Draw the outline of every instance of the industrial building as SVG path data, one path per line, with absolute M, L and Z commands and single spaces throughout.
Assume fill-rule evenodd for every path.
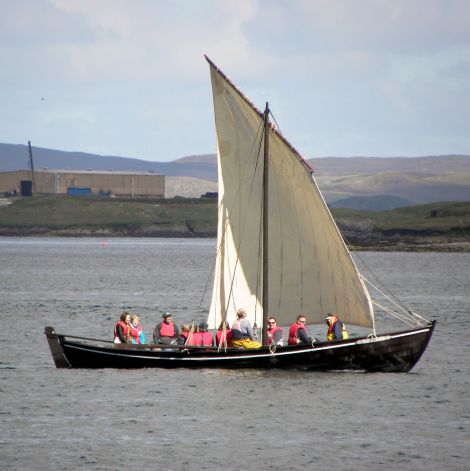
M 0 194 L 7 193 L 27 196 L 28 190 L 31 194 L 31 188 L 34 194 L 58 194 L 81 195 L 106 195 L 120 197 L 142 198 L 148 197 L 165 198 L 165 176 L 147 172 L 98 171 L 94 170 L 55 170 L 43 169 L 34 171 L 34 176 L 30 171 L 24 170 L 0 172 Z

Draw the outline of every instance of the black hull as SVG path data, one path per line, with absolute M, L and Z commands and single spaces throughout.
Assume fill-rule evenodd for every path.
M 435 326 L 434 321 L 428 325 L 417 329 L 380 335 L 375 338 L 365 337 L 333 342 L 317 343 L 313 346 L 309 345 L 278 347 L 273 353 L 267 348 L 256 350 L 229 349 L 219 352 L 215 349 L 167 347 L 161 349 L 154 345 L 132 345 L 114 344 L 108 341 L 93 340 L 56 334 L 52 327 L 46 327 L 45 333 L 57 368 L 249 368 L 263 369 L 268 368 L 302 369 L 314 371 L 351 370 L 374 372 L 409 372 L 420 358 L 427 346 Z

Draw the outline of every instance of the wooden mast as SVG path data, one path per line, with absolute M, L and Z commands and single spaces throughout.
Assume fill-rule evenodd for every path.
M 263 115 L 264 123 L 264 149 L 263 182 L 263 219 L 262 223 L 263 237 L 263 256 L 262 263 L 263 295 L 262 302 L 263 308 L 262 341 L 263 345 L 267 345 L 267 335 L 269 310 L 268 291 L 268 207 L 268 193 L 269 187 L 268 174 L 269 132 L 269 105 L 266 101 L 266 107 Z

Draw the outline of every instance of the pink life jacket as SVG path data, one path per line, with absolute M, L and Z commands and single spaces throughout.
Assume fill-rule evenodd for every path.
M 201 332 L 200 335 L 200 341 L 199 345 L 204 346 L 212 346 L 213 340 L 213 338 L 211 332 Z
M 174 323 L 168 324 L 164 322 L 162 322 L 162 324 L 160 328 L 160 337 L 167 337 L 174 338 L 175 334 L 175 330 Z

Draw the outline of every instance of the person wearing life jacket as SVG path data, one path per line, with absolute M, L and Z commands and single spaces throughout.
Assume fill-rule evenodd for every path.
M 119 321 L 115 324 L 114 329 L 114 343 L 131 343 L 132 339 L 130 323 L 131 323 L 131 318 L 130 314 L 125 310 L 121 315 Z
M 243 307 L 237 311 L 237 318 L 234 322 L 231 329 L 232 337 L 232 345 L 235 347 L 247 349 L 250 348 L 256 349 L 261 347 L 263 345 L 261 343 L 253 340 L 253 330 L 250 322 L 246 319 L 247 315 L 246 311 Z
M 325 322 L 328 324 L 327 339 L 328 341 L 341 340 L 349 339 L 349 335 L 346 329 L 344 324 L 338 317 L 337 313 L 328 313 L 325 318 Z
M 199 345 L 202 346 L 209 346 L 209 347 L 213 345 L 213 338 L 212 333 L 208 331 L 208 324 L 205 322 L 201 322 L 199 325 L 200 336 Z
M 132 343 L 135 344 L 145 344 L 145 335 L 141 326 L 139 316 L 135 315 L 137 314 L 132 314 L 131 317 L 131 323 L 130 325 L 131 329 Z
M 291 325 L 289 331 L 288 345 L 307 344 L 311 343 L 312 339 L 307 335 L 305 324 L 306 324 L 306 318 L 303 314 L 299 314 L 301 315 L 297 316 L 296 322 Z
M 284 334 L 282 329 L 277 324 L 276 318 L 271 315 L 268 319 L 268 325 L 266 343 L 267 346 L 273 345 L 282 346 L 284 341 Z
M 190 325 L 188 324 L 183 324 L 181 327 L 181 332 L 178 341 L 178 345 L 184 345 L 187 343 L 188 337 L 190 333 Z
M 191 324 L 189 334 L 185 343 L 185 345 L 194 346 L 200 346 L 202 342 L 202 334 L 200 331 L 199 325 L 194 322 L 196 321 L 193 321 L 192 326 Z
M 168 312 L 162 314 L 163 322 L 157 324 L 154 330 L 153 337 L 155 343 L 160 344 L 176 345 L 177 341 L 179 337 L 179 332 L 178 328 L 173 321 L 172 314 Z
M 216 346 L 227 347 L 231 347 L 232 345 L 232 335 L 230 327 L 228 322 L 226 321 L 222 321 L 216 333 L 216 339 L 215 337 L 216 345 Z

